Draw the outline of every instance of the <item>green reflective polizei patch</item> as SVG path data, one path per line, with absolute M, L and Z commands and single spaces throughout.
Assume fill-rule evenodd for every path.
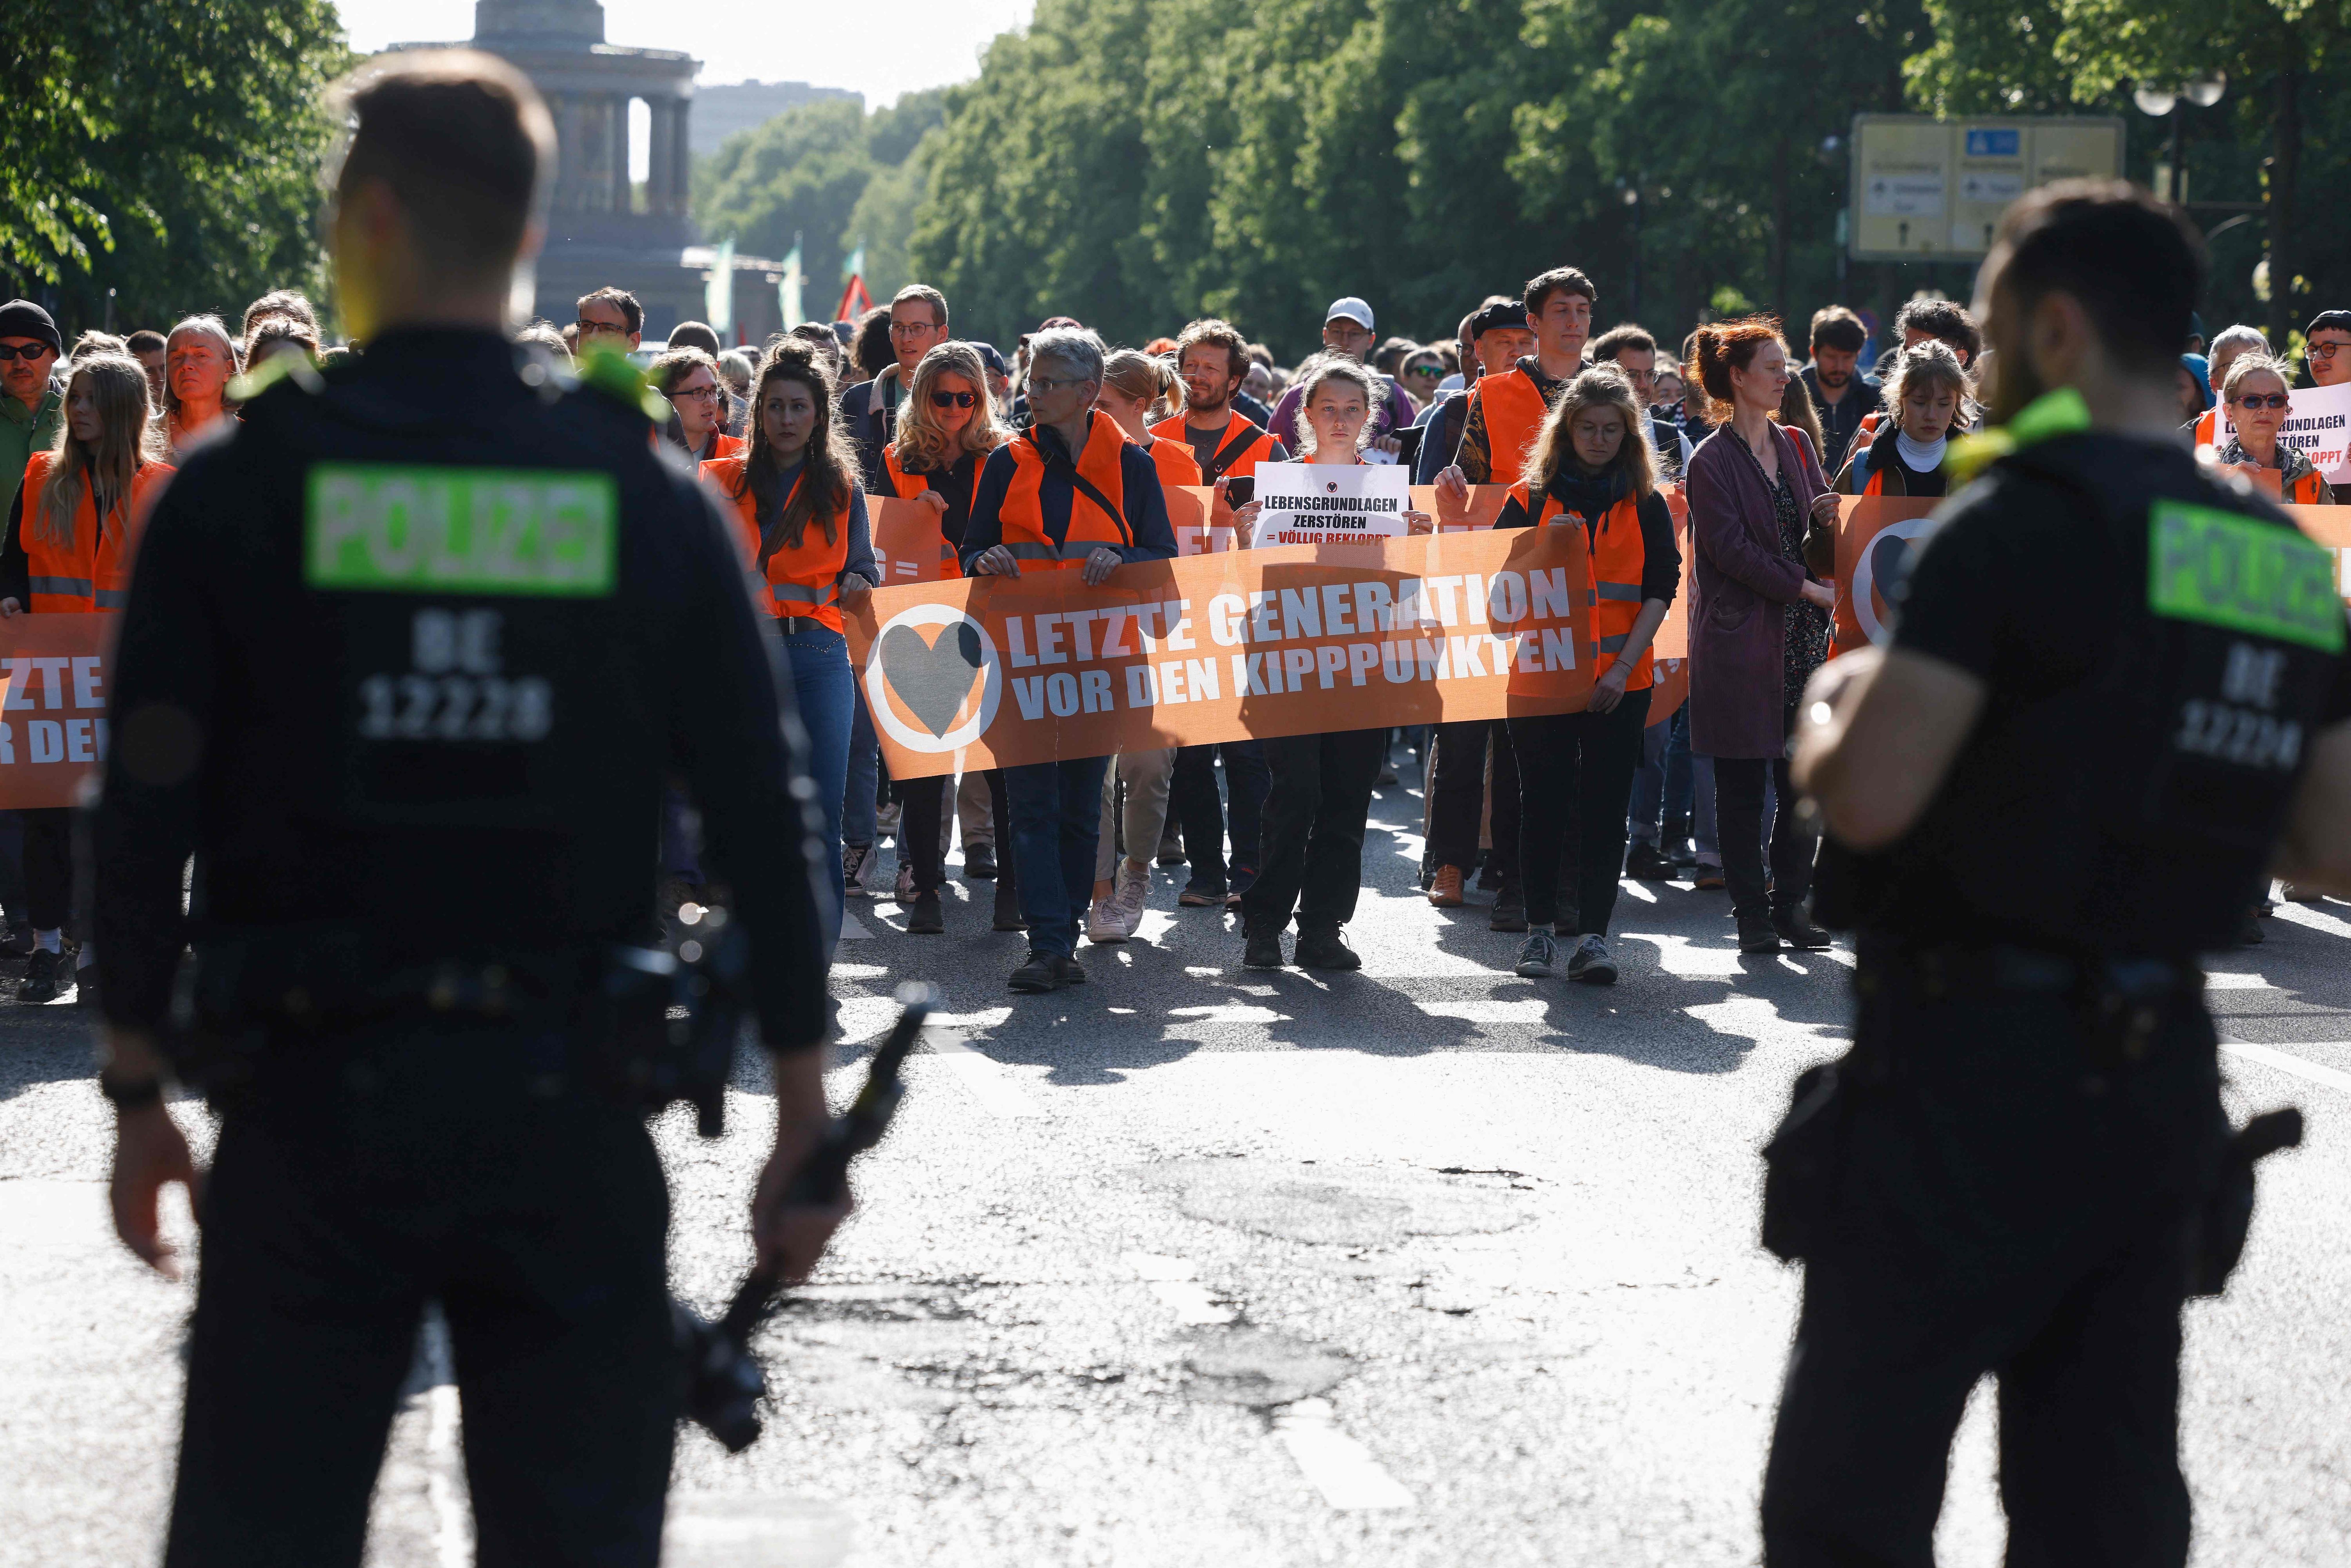
M 2346 617 L 2327 553 L 2297 532 L 2221 509 L 2171 500 L 2158 500 L 2151 509 L 2149 606 L 2156 613 L 2337 653 L 2346 645 Z
M 448 593 L 608 596 L 613 591 L 617 549 L 617 487 L 612 476 L 604 473 L 320 463 L 308 476 L 304 580 L 319 589 Z

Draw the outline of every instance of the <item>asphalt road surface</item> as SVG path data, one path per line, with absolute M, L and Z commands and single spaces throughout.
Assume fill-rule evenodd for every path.
M 762 1341 L 779 1394 L 763 1442 L 735 1458 L 695 1432 L 680 1444 L 668 1562 L 683 1565 L 1204 1565 L 1716 1564 L 1756 1562 L 1758 1484 L 1799 1281 L 1756 1245 L 1757 1155 L 1794 1075 L 1847 1037 L 1847 956 L 1739 956 L 1724 896 L 1677 884 L 1629 885 L 1618 910 L 1614 988 L 1518 979 L 1483 905 L 1435 912 L 1416 894 L 1418 793 L 1391 787 L 1376 800 L 1354 938 L 1367 963 L 1360 975 L 1244 972 L 1235 919 L 1175 906 L 1182 873 L 1159 873 L 1139 941 L 1082 952 L 1092 982 L 1047 998 L 1006 993 L 1021 939 L 986 931 L 990 884 L 957 885 L 945 937 L 907 937 L 893 903 L 862 904 L 834 977 L 847 1032 L 834 1086 L 846 1094 L 904 977 L 937 981 L 954 1018 L 911 1066 L 904 1113 L 858 1176 L 862 1207 L 821 1272 Z M 2265 1164 L 2252 1248 L 2227 1299 L 2191 1305 L 2183 1424 L 2200 1565 L 2351 1562 L 2351 1270 L 2342 1241 L 2351 1147 L 2351 904 L 2282 908 L 2264 945 L 2212 959 L 2235 1114 L 2298 1102 L 2312 1123 L 2307 1146 Z M 66 1006 L 0 1011 L 0 1564 L 62 1568 L 152 1562 L 168 1498 L 190 1287 L 152 1278 L 111 1240 L 102 1202 L 110 1115 L 93 1088 L 84 1015 Z M 378 1489 L 371 1561 L 436 1567 L 471 1561 L 456 1396 L 431 1332 Z M 747 1260 L 743 1212 L 768 1114 L 755 1066 L 744 1073 L 725 1141 L 703 1144 L 681 1113 L 659 1126 L 676 1197 L 672 1254 L 680 1287 L 714 1304 Z M 1955 1452 L 1938 1560 L 1985 1568 L 2001 1556 L 1988 1389 L 1978 1391 Z

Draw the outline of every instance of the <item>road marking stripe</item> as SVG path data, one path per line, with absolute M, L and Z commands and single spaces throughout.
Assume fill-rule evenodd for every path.
M 1043 1113 L 999 1065 L 951 1033 L 933 1031 L 927 1037 L 930 1050 L 959 1080 L 983 1108 L 994 1115 L 1008 1118 L 1038 1117 Z
M 2221 1040 L 2221 1049 L 2311 1082 L 2351 1092 L 2351 1073 L 2308 1061 L 2287 1051 L 2250 1042 Z M 2323 1048 L 2338 1048 L 2342 1042 L 2306 1042 Z
M 1299 1400 L 1274 1412 L 1273 1431 L 1304 1474 L 1333 1509 L 1352 1511 L 1408 1509 L 1414 1506 L 1413 1495 L 1399 1484 L 1361 1443 L 1338 1427 L 1330 1401 L 1317 1397 Z
M 1168 1017 L 1192 1023 L 1268 1023 L 1290 1020 L 1289 1016 L 1271 1008 L 1251 1004 L 1219 1004 L 1180 1007 L 1168 1009 Z
M 2231 973 L 2210 972 L 2206 975 L 2207 989 L 2231 990 L 2273 988 L 2273 983 L 2258 973 Z
M 1196 1266 L 1186 1260 L 1135 1251 L 1125 1255 L 1123 1260 L 1176 1315 L 1178 1322 L 1187 1326 L 1220 1326 L 1231 1324 L 1238 1315 L 1233 1308 L 1217 1301 L 1196 1277 Z

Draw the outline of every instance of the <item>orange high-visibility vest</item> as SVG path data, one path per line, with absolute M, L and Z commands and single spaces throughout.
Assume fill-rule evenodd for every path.
M 849 529 L 846 508 L 838 508 L 831 514 L 832 538 L 827 538 L 822 513 L 810 519 L 797 549 L 781 541 L 763 564 L 758 558 L 761 536 L 756 499 L 743 481 L 748 453 L 704 462 L 700 471 L 734 505 L 746 568 L 763 578 L 767 588 L 760 601 L 771 616 L 811 618 L 838 633 L 841 629 L 837 581 L 846 564 Z M 793 483 L 793 495 L 807 476 L 805 465 Z
M 884 447 L 883 461 L 886 476 L 897 498 L 909 500 L 917 498 L 932 488 L 933 471 L 906 472 L 900 464 L 897 443 L 893 442 Z M 939 556 L 943 579 L 961 578 L 962 574 L 956 549 L 942 531 L 939 542 Z
M 1515 486 L 1523 476 L 1528 454 L 1551 408 L 1541 391 L 1523 370 L 1516 366 L 1503 375 L 1481 377 L 1470 394 L 1483 407 L 1490 483 Z
M 117 612 L 126 605 L 132 561 L 139 538 L 160 486 L 176 469 L 160 462 L 142 462 L 134 471 L 128 505 L 116 497 L 101 529 L 89 486 L 85 483 L 75 515 L 71 547 L 43 536 L 38 508 L 55 458 L 45 452 L 29 458 L 23 483 L 20 540 L 28 559 L 29 611 L 47 613 Z
M 1163 486 L 1182 486 L 1197 487 L 1203 485 L 1202 472 L 1193 450 L 1186 442 L 1151 435 L 1147 437 L 1147 450 L 1153 460 Z
M 1196 485 L 1211 485 L 1223 476 L 1252 476 L 1259 463 L 1273 461 L 1274 442 L 1264 429 L 1236 411 L 1228 413 L 1228 423 L 1210 463 L 1201 469 L 1201 476 L 1187 482 Z M 1149 428 L 1153 437 L 1178 444 L 1190 450 L 1185 414 L 1178 413 Z M 1166 478 L 1163 468 L 1163 483 L 1176 482 Z
M 1123 487 L 1120 455 L 1128 443 L 1123 430 L 1107 415 L 1093 410 L 1087 439 L 1075 462 L 1077 475 L 1101 495 L 1099 501 L 1081 485 L 1074 488 L 1065 540 L 1057 546 L 1045 530 L 1040 489 L 1048 464 L 1033 428 L 1010 444 L 1016 470 L 998 514 L 1002 542 L 1017 560 L 1050 568 L 1079 567 L 1095 547 L 1132 547 L 1134 542 L 1123 515 Z
M 716 435 L 712 460 L 742 455 L 747 451 L 747 439 L 719 432 Z
M 1593 671 L 1595 679 L 1611 668 L 1626 646 L 1644 601 L 1642 581 L 1646 558 L 1636 501 L 1628 496 L 1612 505 L 1596 528 L 1589 530 L 1587 559 L 1591 601 L 1591 622 L 1598 651 Z M 1548 526 L 1564 517 L 1567 525 L 1583 526 L 1583 519 L 1569 512 L 1557 497 L 1546 492 L 1539 515 L 1531 501 L 1525 482 L 1513 485 L 1510 494 L 1526 512 L 1536 517 L 1535 527 Z M 1647 689 L 1654 682 L 1653 652 L 1645 648 L 1627 682 L 1626 690 Z
M 2325 483 L 2323 476 L 2314 468 L 2304 473 L 2290 485 L 2282 487 L 2281 503 L 2290 505 L 2321 505 L 2322 489 Z

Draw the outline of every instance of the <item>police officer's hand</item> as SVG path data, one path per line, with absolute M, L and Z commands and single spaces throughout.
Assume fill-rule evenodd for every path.
M 1118 551 L 1106 548 L 1098 548 L 1090 552 L 1081 569 L 1081 580 L 1089 586 L 1098 586 L 1104 582 L 1113 571 L 1125 563 L 1123 558 Z
M 1435 483 L 1435 487 L 1441 498 L 1458 507 L 1467 506 L 1470 497 L 1470 486 L 1464 470 L 1458 465 L 1449 465 L 1439 472 Z
M 974 575 L 998 575 L 1019 578 L 1021 574 L 1018 560 L 1008 547 L 999 544 L 985 550 L 973 559 L 970 570 Z
M 787 1285 L 803 1282 L 814 1270 L 831 1236 L 854 1205 L 850 1201 L 817 1206 L 787 1202 L 792 1180 L 826 1130 L 831 1118 L 822 1082 L 823 1051 L 807 1051 L 775 1059 L 774 1068 L 778 1119 L 774 1149 L 761 1172 L 751 1205 L 751 1222 L 757 1265 L 763 1270 L 774 1269 Z
M 162 1102 L 119 1112 L 110 1191 L 110 1207 L 117 1235 L 131 1251 L 166 1278 L 181 1278 L 175 1249 L 160 1235 L 159 1201 L 162 1187 L 175 1181 L 188 1188 L 193 1208 L 201 1192 L 201 1181 L 184 1138 Z M 162 1061 L 150 1042 L 133 1032 L 108 1029 L 100 1041 L 105 1070 L 110 1080 L 127 1084 L 155 1082 L 163 1072 Z
M 872 591 L 874 585 L 860 574 L 850 572 L 842 574 L 838 582 L 838 596 L 841 604 L 853 608 L 862 604 Z
M 1604 714 L 1612 712 L 1623 700 L 1629 678 L 1630 663 L 1620 656 L 1596 681 L 1588 704 L 1588 711 Z

